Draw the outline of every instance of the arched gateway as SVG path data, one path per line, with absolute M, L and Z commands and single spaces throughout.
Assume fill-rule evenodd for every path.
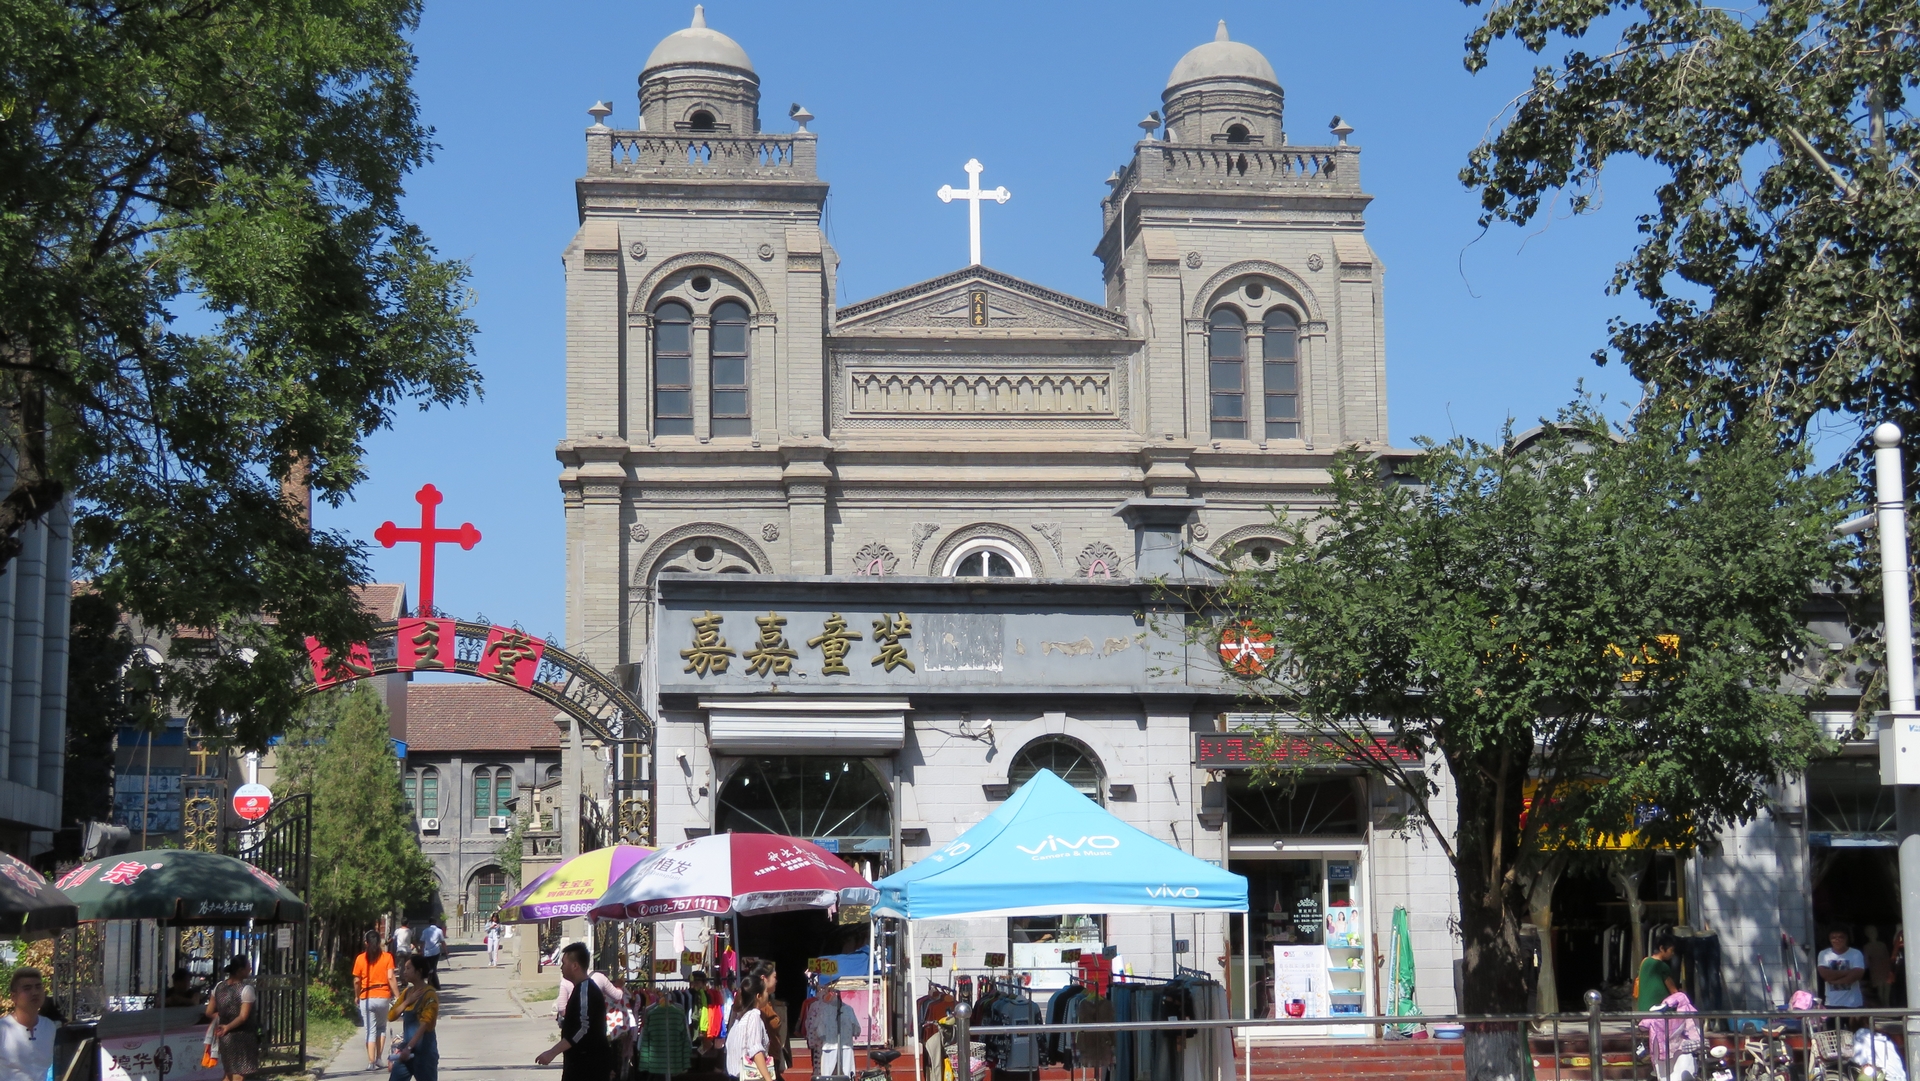
M 591 734 L 618 749 L 614 759 L 618 837 L 631 843 L 653 843 L 652 817 L 648 807 L 652 778 L 653 722 L 618 682 L 582 658 L 515 628 L 439 617 L 415 617 L 379 624 L 368 642 L 355 644 L 344 661 L 334 662 L 329 651 L 313 637 L 306 640 L 310 663 L 308 691 L 319 690 L 360 679 L 401 672 L 447 672 L 473 676 L 513 686 L 551 704 Z

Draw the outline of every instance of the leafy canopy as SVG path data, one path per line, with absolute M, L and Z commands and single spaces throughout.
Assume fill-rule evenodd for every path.
M 1726 823 L 1756 814 L 1772 777 L 1799 770 L 1824 741 L 1793 684 L 1800 665 L 1823 663 L 1824 651 L 1809 650 L 1801 608 L 1815 584 L 1831 577 L 1843 548 L 1831 532 L 1848 478 L 1807 472 L 1805 453 L 1780 454 L 1769 432 L 1743 428 L 1727 443 L 1707 438 L 1665 413 L 1642 414 L 1634 428 L 1612 433 L 1601 416 L 1576 408 L 1520 446 L 1430 441 L 1396 472 L 1387 461 L 1345 452 L 1336 460 L 1327 510 L 1312 519 L 1277 522 L 1287 541 L 1263 566 L 1246 562 L 1232 570 L 1217 601 L 1226 615 L 1216 632 L 1269 634 L 1283 656 L 1248 686 L 1298 722 L 1275 726 L 1270 743 L 1327 742 L 1338 756 L 1388 778 L 1412 799 L 1410 822 L 1447 854 L 1457 873 L 1468 964 L 1468 1010 L 1509 1013 L 1529 1008 L 1519 939 L 1529 880 L 1556 851 L 1638 829 L 1640 842 L 1688 847 Z M 1453 814 L 1438 812 L 1443 791 Z
M 1379 734 L 1392 746 L 1437 754 L 1460 778 L 1471 778 L 1482 759 L 1508 751 L 1532 762 L 1548 812 L 1529 816 L 1526 849 L 1541 851 L 1638 827 L 1648 842 L 1688 846 L 1720 825 L 1755 813 L 1771 776 L 1798 768 L 1821 741 L 1796 688 L 1821 654 L 1810 652 L 1801 608 L 1814 584 L 1831 576 L 1845 548 L 1830 532 L 1847 483 L 1750 436 L 1726 446 L 1649 419 L 1611 439 L 1604 418 L 1572 412 L 1517 449 L 1462 439 L 1432 444 L 1393 473 L 1385 462 L 1345 452 L 1333 473 L 1330 507 L 1316 519 L 1279 521 L 1288 541 L 1266 565 L 1247 564 L 1231 572 L 1219 601 L 1233 617 L 1273 636 L 1287 658 L 1253 685 L 1309 725 L 1325 728 L 1422 799 L 1435 793 L 1433 773 L 1372 745 Z M 1518 800 L 1502 827 L 1518 827 Z M 1463 782 L 1461 797 L 1488 790 Z
M 304 490 L 283 499 L 283 481 L 338 504 L 364 476 L 363 439 L 391 423 L 398 406 L 458 403 L 477 389 L 463 264 L 441 260 L 399 207 L 403 176 L 427 160 L 431 145 L 409 85 L 418 0 L 21 0 L 0 6 L 0 257 L 0 495 L 0 565 L 18 550 L 21 529 L 66 498 L 74 500 L 77 558 L 103 597 L 153 628 L 213 631 L 210 645 L 191 658 L 168 658 L 161 692 L 209 732 L 233 719 L 236 740 L 258 747 L 294 713 L 299 638 L 311 632 L 340 648 L 367 630 L 347 588 L 366 576 L 358 548 L 344 536 L 306 531 Z
M 1502 39 L 1548 57 L 1488 140 L 1473 151 L 1461 177 L 1482 196 L 1482 222 L 1528 222 L 1555 200 L 1580 213 L 1597 205 L 1604 166 L 1624 155 L 1661 167 L 1656 210 L 1640 219 L 1641 242 L 1613 275 L 1612 290 L 1637 294 L 1652 307 L 1647 319 L 1614 321 L 1609 344 L 1634 375 L 1701 424 L 1722 430 L 1750 415 L 1775 423 L 1789 443 L 1822 416 L 1838 414 L 1860 429 L 1852 464 L 1865 467 L 1868 429 L 1883 419 L 1920 431 L 1920 304 L 1920 179 L 1914 157 L 1920 134 L 1908 97 L 1920 76 L 1920 14 L 1910 0 L 1777 0 L 1726 7 L 1693 0 L 1494 0 L 1465 48 L 1468 69 L 1485 69 Z M 1584 47 L 1589 34 L 1619 36 L 1598 49 Z

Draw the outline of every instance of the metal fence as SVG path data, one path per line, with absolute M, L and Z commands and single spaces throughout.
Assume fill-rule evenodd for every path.
M 956 1053 L 976 1039 L 1026 1034 L 1127 1033 L 1231 1029 L 1236 1043 L 1236 1071 L 1251 1078 L 1256 1040 L 1325 1035 L 1328 1029 L 1391 1040 L 1411 1035 L 1407 1030 L 1466 1029 L 1515 1031 L 1531 1055 L 1533 1078 L 1543 1081 L 1680 1081 L 1685 1075 L 1703 1081 L 1863 1081 L 1905 1074 L 1909 1033 L 1920 1046 L 1920 1009 L 1821 1008 L 1808 1010 L 1602 1013 L 1596 997 L 1586 1015 L 1422 1016 L 1342 1016 L 1331 1018 L 1266 1018 L 972 1026 L 965 1004 L 954 1011 L 955 1077 L 970 1081 L 970 1055 Z

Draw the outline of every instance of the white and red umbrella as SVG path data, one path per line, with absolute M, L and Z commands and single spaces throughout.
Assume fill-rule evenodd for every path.
M 845 905 L 874 904 L 878 895 L 875 886 L 834 855 L 811 842 L 787 836 L 752 833 L 724 833 L 690 840 L 660 851 L 617 878 L 590 914 L 600 918 L 625 918 L 650 922 L 706 915 L 752 915 Z

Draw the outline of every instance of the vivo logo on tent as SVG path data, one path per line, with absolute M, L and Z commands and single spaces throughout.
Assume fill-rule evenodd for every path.
M 948 858 L 957 858 L 971 850 L 971 845 L 963 841 L 956 841 L 933 857 L 936 862 L 943 861 Z
M 1071 840 L 1050 835 L 1034 847 L 1015 844 L 1019 850 L 1037 859 L 1046 859 L 1085 855 L 1106 855 L 1121 845 L 1117 837 L 1103 835 L 1090 835 Z
M 1190 886 L 1184 887 L 1171 887 L 1163 884 L 1161 887 L 1149 887 L 1146 891 L 1149 897 L 1160 898 L 1190 898 L 1197 899 L 1202 895 L 1199 888 Z

